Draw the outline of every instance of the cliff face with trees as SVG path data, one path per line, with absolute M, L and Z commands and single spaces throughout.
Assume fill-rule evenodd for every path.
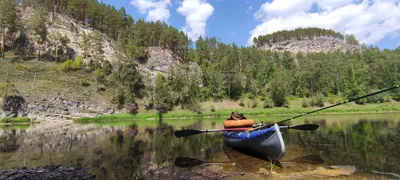
M 235 44 L 227 44 L 219 41 L 214 37 L 201 37 L 193 44 L 184 33 L 164 23 L 159 22 L 146 22 L 142 19 L 134 20 L 123 8 L 119 9 L 94 0 L 24 0 L 0 0 L 0 28 L 3 49 L 17 64 L 11 64 L 6 60 L 0 60 L 11 69 L 21 70 L 25 73 L 14 73 L 11 77 L 23 77 L 22 82 L 33 82 L 31 87 L 21 86 L 15 87 L 21 92 L 44 94 L 49 93 L 45 85 L 35 85 L 42 83 L 47 85 L 51 84 L 54 91 L 64 91 L 69 83 L 75 84 L 66 93 L 79 92 L 84 97 L 105 97 L 120 109 L 125 108 L 131 113 L 137 113 L 137 99 L 142 99 L 146 109 L 154 109 L 163 112 L 179 107 L 197 112 L 202 111 L 198 102 L 213 100 L 250 98 L 264 101 L 264 107 L 282 106 L 287 105 L 287 97 L 341 96 L 346 98 L 353 97 L 375 90 L 391 86 L 400 82 L 400 49 L 382 51 L 375 47 L 363 47 L 363 52 L 351 47 L 344 51 L 335 48 L 331 51 L 298 53 L 282 50 L 272 51 L 262 47 L 294 40 L 316 42 L 320 40 L 344 43 L 352 47 L 359 47 L 358 41 L 352 36 L 348 36 L 329 30 L 315 28 L 297 29 L 293 31 L 283 31 L 255 38 L 255 47 L 239 47 Z M 30 9 L 34 9 L 32 16 L 20 18 L 18 10 L 26 13 Z M 109 49 L 115 49 L 114 53 L 122 56 L 108 56 L 103 54 L 110 53 Z M 0 77 L 8 80 L 8 72 L 0 71 Z M 0 82 L 0 89 L 5 86 L 9 88 L 10 81 Z M 400 99 L 399 92 L 393 92 L 390 96 L 394 99 Z M 152 73 L 154 69 L 162 74 Z M 158 70 L 155 66 L 164 67 Z
M 289 51 L 293 53 L 297 53 L 300 52 L 304 53 L 315 52 L 323 52 L 348 51 L 360 50 L 361 48 L 360 44 L 354 35 L 344 35 L 338 32 L 329 29 L 313 28 L 297 28 L 294 30 L 288 30 L 278 31 L 271 34 L 262 35 L 253 39 L 253 42 L 255 46 L 263 50 L 280 51 L 280 52 Z

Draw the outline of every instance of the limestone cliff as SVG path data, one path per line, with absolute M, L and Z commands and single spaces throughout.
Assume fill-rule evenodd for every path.
M 276 51 L 281 52 L 288 51 L 294 53 L 302 52 L 305 53 L 318 52 L 322 52 L 326 53 L 328 52 L 343 51 L 343 52 L 356 50 L 360 50 L 361 46 L 360 45 L 356 45 L 348 44 L 342 41 L 337 40 L 319 39 L 314 39 L 310 40 L 287 40 L 274 43 L 267 43 L 261 46 L 260 49 L 265 50 Z

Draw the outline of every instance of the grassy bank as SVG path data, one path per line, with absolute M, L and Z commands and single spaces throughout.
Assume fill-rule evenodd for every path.
M 16 118 L 9 118 L 8 117 L 0 119 L 0 124 L 26 124 L 31 122 L 29 118 L 24 117 Z
M 267 116 L 274 115 L 279 115 L 283 116 L 288 115 L 296 115 L 315 110 L 320 108 L 317 107 L 308 108 L 296 107 L 293 108 L 246 108 L 224 109 L 217 109 L 214 111 L 209 110 L 205 110 L 199 114 L 188 111 L 182 110 L 175 110 L 162 115 L 163 120 L 164 119 L 195 118 L 210 118 L 221 117 L 225 118 L 229 116 L 232 111 L 238 111 L 243 113 L 248 116 L 255 115 Z M 396 102 L 389 102 L 391 103 L 372 104 L 362 105 L 350 104 L 332 108 L 323 111 L 315 114 L 334 114 L 357 113 L 365 113 L 388 112 L 400 112 L 400 103 Z M 126 120 L 149 119 L 156 119 L 161 116 L 155 111 L 148 111 L 146 112 L 142 112 L 136 115 L 120 114 L 111 115 L 95 117 L 91 118 L 81 118 L 73 121 L 81 123 L 90 122 L 99 122 L 122 121 Z

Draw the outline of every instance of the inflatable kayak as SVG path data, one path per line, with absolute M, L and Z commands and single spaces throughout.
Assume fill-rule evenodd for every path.
M 248 149 L 255 152 L 266 156 L 270 158 L 274 161 L 280 160 L 285 154 L 285 146 L 279 126 L 276 124 L 268 128 L 256 130 L 251 132 L 245 131 L 226 131 L 222 133 L 224 141 L 226 144 L 234 148 Z

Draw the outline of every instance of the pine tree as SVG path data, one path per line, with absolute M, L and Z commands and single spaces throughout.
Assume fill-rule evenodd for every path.
M 0 26 L 1 46 L 1 54 L 3 59 L 5 55 L 5 44 L 7 37 L 7 35 L 10 36 L 14 33 L 17 27 L 18 15 L 17 16 L 18 11 L 16 1 L 14 0 L 4 0 L 0 1 Z
M 31 30 L 33 35 L 34 34 L 36 41 L 38 45 L 38 50 L 37 59 L 40 60 L 41 52 L 41 47 L 42 45 L 45 41 L 47 37 L 47 33 L 48 35 L 46 24 L 48 20 L 46 14 L 47 14 L 45 10 L 43 9 L 39 9 L 41 10 L 36 11 L 27 22 L 27 27 L 28 25 L 30 32 Z

